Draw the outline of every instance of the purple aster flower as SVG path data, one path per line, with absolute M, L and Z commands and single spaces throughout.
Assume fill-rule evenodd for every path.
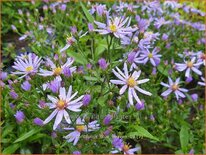
M 31 83 L 30 85 L 29 81 L 25 81 L 25 83 L 24 81 L 22 85 L 21 83 L 21 88 L 26 91 L 29 91 L 31 88 Z
M 46 104 L 45 101 L 41 100 L 40 100 L 39 101 L 38 107 L 42 109 L 43 109 L 48 106 Z
M 48 87 L 53 93 L 57 93 L 59 90 L 60 89 L 62 80 L 61 77 L 56 77 L 54 80 L 49 83 L 48 83 L 46 87 Z
M 52 138 L 56 138 L 57 136 L 56 132 L 54 130 L 51 134 Z
M 196 57 L 193 57 L 191 60 L 187 61 L 184 63 L 175 63 L 176 67 L 177 70 L 181 72 L 185 70 L 186 70 L 185 75 L 186 77 L 190 77 L 191 75 L 191 70 L 195 72 L 196 74 L 201 75 L 202 75 L 202 72 L 199 70 L 198 69 L 201 64 L 203 64 L 203 62 L 201 62 L 195 63 Z
M 131 145 L 125 144 L 124 145 L 123 140 L 117 137 L 115 137 L 114 139 L 113 137 L 112 145 L 118 150 L 111 151 L 111 153 L 117 153 L 121 151 L 123 151 L 125 155 L 126 154 L 135 154 L 133 153 L 137 151 L 141 148 L 138 147 L 130 149 L 131 147 Z
M 128 54 L 128 58 L 127 60 L 131 65 L 133 63 L 136 55 L 136 52 L 131 52 Z
M 198 84 L 202 86 L 206 86 L 205 78 L 203 77 L 201 77 L 201 80 L 204 82 L 198 82 Z
M 115 137 L 114 137 L 112 141 L 112 144 L 115 148 L 120 149 L 122 148 L 124 144 L 123 145 L 123 140 L 121 138 Z
M 92 69 L 92 65 L 89 63 L 86 65 L 87 69 Z
M 138 23 L 137 22 L 138 26 L 138 29 L 140 33 L 144 33 L 145 31 L 146 30 L 147 30 L 150 24 L 150 21 L 146 19 L 141 19 L 139 15 L 135 15 L 137 16 L 135 18 Z
M 189 151 L 189 155 L 194 155 L 195 150 L 193 148 Z
M 71 154 L 78 155 L 82 153 L 79 151 L 75 151 Z
M 157 54 L 159 51 L 159 49 L 158 48 L 154 48 L 152 52 L 150 53 L 151 52 L 147 49 L 146 49 L 142 51 L 141 52 L 140 57 L 136 60 L 143 60 L 144 65 L 145 64 L 149 61 L 150 61 L 150 63 L 154 66 L 155 66 L 159 65 L 160 61 L 160 57 L 163 55 Z
M 10 91 L 10 95 L 13 99 L 17 99 L 18 98 L 18 94 L 13 90 Z
M 19 110 L 20 111 L 17 111 L 15 115 L 14 115 L 16 119 L 17 123 L 22 123 L 24 121 L 25 117 L 24 113 L 23 112 Z
M 99 29 L 95 29 L 94 31 L 96 31 L 103 35 L 112 33 L 116 38 L 123 38 L 127 36 L 125 35 L 131 35 L 132 33 L 133 32 L 137 30 L 137 28 L 133 28 L 129 26 L 130 24 L 131 18 L 127 18 L 125 19 L 121 17 L 116 17 L 113 19 L 107 19 L 107 24 L 102 23 L 95 21 L 94 21 L 96 25 L 97 25 Z M 127 22 L 127 26 L 123 26 L 126 24 Z
M 71 25 L 70 30 L 73 35 L 77 33 L 77 27 L 76 26 L 72 26 Z
M 74 59 L 70 57 L 71 58 L 67 58 L 67 60 L 65 64 L 61 65 L 55 65 L 54 62 L 50 61 L 52 60 L 48 58 L 47 59 L 46 58 L 47 62 L 51 68 L 51 70 L 48 70 L 40 69 L 40 71 L 39 75 L 44 76 L 58 76 L 63 73 L 63 72 L 66 67 L 70 67 L 69 68 L 71 72 L 72 73 L 76 71 L 76 66 L 71 67 L 72 63 L 73 65 Z
M 7 72 L 0 72 L 0 78 L 1 80 L 5 80 L 7 77 Z
M 109 125 L 112 119 L 112 115 L 108 114 L 104 119 L 103 121 L 104 125 Z
M 133 97 L 138 103 L 142 103 L 137 95 L 135 90 L 136 90 L 146 95 L 150 96 L 152 95 L 151 93 L 140 88 L 139 85 L 145 83 L 149 81 L 149 79 L 146 79 L 138 80 L 139 76 L 140 78 L 141 70 L 137 71 L 135 71 L 131 74 L 129 76 L 127 65 L 128 64 L 124 63 L 124 74 L 117 66 L 116 68 L 118 72 L 117 73 L 114 69 L 112 70 L 114 74 L 115 74 L 118 79 L 119 80 L 110 80 L 111 83 L 118 85 L 123 85 L 121 89 L 120 90 L 119 94 L 122 95 L 126 90 L 128 87 L 128 98 L 130 105 L 133 105 Z
M 83 74 L 84 72 L 84 66 L 79 66 L 77 70 L 78 73 Z
M 33 123 L 39 126 L 43 126 L 43 120 L 41 120 L 41 119 L 37 117 L 37 119 L 36 117 L 33 121 Z
M 194 93 L 196 94 L 192 94 L 191 97 L 193 101 L 197 102 L 198 98 L 198 94 Z
M 161 86 L 162 85 L 168 88 L 166 91 L 161 94 L 161 96 L 162 96 L 164 97 L 169 95 L 170 93 L 174 92 L 176 96 L 177 100 L 179 100 L 179 97 L 184 98 L 185 98 L 185 94 L 184 96 L 183 92 L 188 92 L 188 90 L 183 88 L 180 88 L 179 86 L 180 78 L 177 78 L 175 82 L 174 83 L 170 77 L 168 77 L 169 81 L 169 84 L 168 84 L 161 82 Z
M 12 103 L 9 104 L 10 108 L 14 109 L 15 107 L 16 106 Z
M 84 101 L 82 101 L 84 106 L 86 106 L 90 103 L 91 99 L 91 95 L 90 94 L 86 94 L 85 96 L 84 94 L 83 100 Z
M 187 77 L 186 80 L 187 83 L 189 83 L 194 79 L 191 77 Z
M 93 5 L 91 10 L 90 11 L 91 14 L 94 14 L 95 12 L 100 16 L 101 16 L 107 12 L 106 5 L 98 4 L 97 5 Z
M 162 40 L 164 41 L 168 40 L 168 35 L 164 33 L 162 36 Z
M 104 131 L 103 135 L 106 136 L 108 136 L 111 132 L 113 127 L 111 126 L 109 126 L 106 131 Z
M 61 10 L 64 11 L 65 11 L 67 6 L 65 5 L 67 4 L 62 4 L 60 7 Z
M 135 106 L 136 109 L 139 110 L 143 110 L 145 108 L 143 100 L 141 103 L 137 103 Z
M 99 65 L 102 70 L 106 70 L 108 66 L 108 65 L 105 59 L 103 58 L 102 58 L 98 60 Z
M 71 71 L 69 67 L 65 67 L 63 70 L 63 73 L 66 77 L 70 77 L 72 75 Z
M 169 21 L 165 21 L 164 17 L 162 17 L 158 19 L 156 17 L 154 25 L 156 28 L 157 29 L 159 29 L 162 25 L 166 25 L 172 23 Z
M 77 92 L 72 95 L 72 86 L 70 86 L 68 92 L 69 93 L 66 93 L 66 89 L 63 87 L 62 86 L 59 90 L 59 94 L 58 98 L 48 95 L 48 99 L 52 102 L 51 103 L 47 103 L 47 105 L 49 108 L 50 109 L 55 109 L 50 115 L 43 123 L 43 124 L 47 124 L 48 123 L 56 116 L 56 118 L 53 127 L 53 129 L 54 131 L 61 122 L 63 118 L 64 117 L 67 123 L 70 124 L 71 122 L 71 120 L 69 115 L 66 109 L 71 110 L 69 111 L 78 112 L 82 110 L 79 108 L 83 105 L 82 101 L 83 95 L 78 98 L 74 100 L 72 100 L 77 94 Z
M 153 121 L 155 121 L 155 118 L 153 114 L 150 115 L 150 120 Z
M 94 28 L 92 23 L 88 23 L 88 26 L 89 32 L 93 32 Z
M 155 66 L 154 68 L 153 66 L 152 75 L 156 75 L 157 74 L 157 70 Z
M 32 74 L 32 75 L 36 73 L 37 72 L 42 60 L 37 56 L 36 55 L 34 59 L 32 59 L 32 53 L 30 53 L 27 55 L 27 59 L 25 60 L 20 59 L 16 59 L 15 63 L 14 61 L 14 66 L 11 66 L 17 70 L 17 72 L 13 72 L 11 73 L 19 75 L 23 74 L 24 75 L 19 78 L 22 78 L 30 74 Z
M 73 140 L 73 145 L 76 145 L 79 140 L 80 136 L 82 132 L 89 132 L 97 130 L 100 128 L 98 123 L 96 122 L 98 121 L 93 121 L 89 123 L 86 126 L 84 118 L 82 120 L 79 116 L 76 121 L 76 126 L 75 128 L 71 127 L 72 128 L 68 127 L 70 128 L 63 128 L 66 130 L 75 130 L 63 138 L 67 139 L 68 142 L 72 142 Z

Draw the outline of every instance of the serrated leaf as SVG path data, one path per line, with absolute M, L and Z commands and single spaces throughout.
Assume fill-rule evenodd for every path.
M 93 17 L 86 8 L 82 2 L 80 2 L 80 4 L 86 17 L 89 21 L 89 22 L 93 23 L 94 22 L 94 18 Z
M 30 137 L 36 133 L 40 131 L 40 129 L 34 129 L 24 134 L 19 138 L 12 143 L 15 143 L 20 142 Z
M 133 137 L 137 136 L 140 137 L 144 137 L 154 140 L 159 141 L 159 139 L 148 132 L 147 130 L 140 126 L 134 126 L 134 127 L 136 131 L 132 132 L 129 133 L 128 136 L 132 136 Z
M 189 141 L 189 130 L 188 132 L 189 128 L 187 126 L 183 125 L 181 128 L 180 133 L 180 141 L 181 147 L 184 152 L 188 149 L 187 148 Z

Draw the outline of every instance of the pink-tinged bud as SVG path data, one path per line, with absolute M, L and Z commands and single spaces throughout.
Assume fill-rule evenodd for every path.
M 41 119 L 37 117 L 37 119 L 36 117 L 33 121 L 33 123 L 39 126 L 43 126 L 43 120 L 41 120 Z

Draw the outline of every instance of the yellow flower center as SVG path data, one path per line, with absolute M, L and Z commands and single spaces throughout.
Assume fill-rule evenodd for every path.
M 148 55 L 149 58 L 152 58 L 153 56 L 152 52 L 151 54 L 150 52 Z
M 188 63 L 187 61 L 187 66 L 190 68 L 194 67 L 193 66 L 193 64 L 190 60 Z
M 117 30 L 117 29 L 116 25 L 112 24 L 113 25 L 109 25 L 111 26 L 109 27 L 112 32 L 116 32 Z
M 34 69 L 33 68 L 32 66 L 28 66 L 27 68 L 26 66 L 26 71 L 29 72 L 30 72 Z
M 85 126 L 83 125 L 77 125 L 76 128 L 77 131 L 82 132 L 85 128 Z
M 178 85 L 174 84 L 173 84 L 171 88 L 174 92 L 176 90 L 180 87 Z
M 133 77 L 129 77 L 127 81 L 127 85 L 130 87 L 133 87 L 137 85 L 137 83 Z
M 126 152 L 130 149 L 131 146 L 129 145 L 124 145 L 123 147 L 123 151 Z
M 154 33 L 150 31 L 145 33 L 144 34 L 144 38 L 143 36 L 144 39 L 148 37 L 148 36 L 153 34 Z
M 53 70 L 54 75 L 60 75 L 62 71 L 62 68 L 60 67 L 58 67 Z
M 56 105 L 59 110 L 64 109 L 64 108 L 66 104 L 66 102 L 62 100 L 59 100 Z

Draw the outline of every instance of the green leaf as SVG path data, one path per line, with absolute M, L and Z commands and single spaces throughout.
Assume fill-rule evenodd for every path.
M 81 54 L 71 51 L 68 51 L 67 53 L 69 56 L 74 58 L 76 62 L 77 62 L 84 65 L 85 63 L 86 65 L 87 61 Z
M 148 132 L 147 130 L 140 126 L 134 126 L 134 129 L 137 131 L 133 132 L 131 132 L 127 135 L 130 137 L 136 137 L 136 136 L 140 137 L 144 137 L 154 140 L 159 141 L 159 139 Z
M 20 144 L 14 144 L 12 145 L 11 145 L 3 150 L 2 154 L 10 154 L 15 153 L 15 152 L 20 146 Z
M 93 17 L 86 8 L 82 2 L 80 2 L 80 4 L 86 17 L 89 21 L 89 22 L 93 23 L 94 22 L 94 18 Z
M 168 74 L 169 66 L 165 67 L 167 66 L 159 65 L 157 68 L 160 73 L 166 76 L 168 76 Z
M 183 125 L 181 128 L 180 133 L 180 141 L 181 147 L 184 152 L 186 152 L 189 141 L 189 130 L 188 132 L 189 128 L 187 126 Z
M 85 76 L 83 76 L 85 80 L 90 81 L 97 81 L 99 80 L 95 77 Z
M 12 143 L 15 143 L 20 142 L 30 137 L 36 133 L 40 131 L 40 129 L 34 129 L 24 134 L 19 138 Z

